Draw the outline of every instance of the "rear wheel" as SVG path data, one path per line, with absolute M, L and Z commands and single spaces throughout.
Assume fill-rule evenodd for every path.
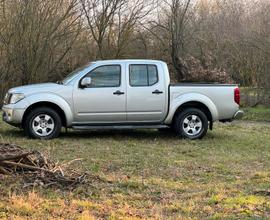
M 46 107 L 42 107 L 32 110 L 26 117 L 24 127 L 26 134 L 30 137 L 38 139 L 52 139 L 58 137 L 61 131 L 62 123 L 61 124 L 61 119 L 57 112 L 54 110 L 50 108 Z
M 205 113 L 198 109 L 194 108 L 187 108 L 180 112 L 176 117 L 174 123 L 174 129 L 178 135 L 180 135 L 185 138 L 194 139 L 199 139 L 203 137 L 207 133 L 208 127 L 208 120 L 205 114 Z

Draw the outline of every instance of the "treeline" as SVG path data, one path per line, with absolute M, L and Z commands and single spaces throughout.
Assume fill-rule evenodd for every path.
M 93 60 L 104 59 L 136 58 L 159 59 L 166 61 L 169 65 L 173 81 L 203 81 L 234 82 L 239 83 L 243 86 L 266 88 L 270 88 L 270 0 L 249 1 L 245 0 L 127 0 L 0 0 L 0 87 L 1 97 L 8 88 L 18 85 L 47 81 L 57 81 L 79 66 Z

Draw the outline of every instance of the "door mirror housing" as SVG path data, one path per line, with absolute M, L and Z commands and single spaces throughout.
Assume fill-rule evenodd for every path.
M 81 88 L 85 88 L 91 85 L 91 77 L 86 77 L 84 78 L 83 78 L 80 84 Z

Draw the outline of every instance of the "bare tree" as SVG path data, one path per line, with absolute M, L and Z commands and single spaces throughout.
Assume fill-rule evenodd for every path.
M 5 74 L 7 78 L 12 70 L 14 81 L 20 84 L 25 84 L 42 80 L 48 80 L 57 67 L 66 56 L 68 52 L 71 48 L 79 33 L 80 29 L 80 14 L 75 10 L 77 5 L 76 0 L 66 1 L 62 0 L 56 1 L 30 0 L 13 1 L 3 0 L 2 5 L 4 10 L 0 20 L 2 29 L 0 35 L 0 41 L 3 45 L 7 60 L 5 65 L 7 68 Z
M 98 58 L 104 59 L 109 58 L 119 58 L 124 56 L 126 46 L 130 43 L 136 28 L 136 25 L 145 17 L 149 14 L 151 6 L 147 1 L 141 0 L 136 0 L 135 2 L 131 2 L 127 0 L 80 0 L 87 22 L 88 27 L 94 40 L 97 45 L 98 53 Z
M 172 0 L 172 3 L 169 5 L 170 9 L 170 13 L 168 17 L 168 24 L 169 30 L 171 37 L 171 55 L 172 61 L 174 66 L 177 71 L 179 81 L 183 79 L 184 79 L 185 75 L 187 72 L 186 68 L 183 62 L 184 51 L 185 43 L 185 31 L 188 19 L 188 11 L 191 5 L 191 0 L 187 0 L 183 2 L 180 0 Z
M 154 21 L 150 22 L 154 25 L 156 31 L 151 31 L 151 33 L 155 35 L 158 39 L 160 41 L 170 49 L 170 56 L 173 66 L 177 73 L 177 80 L 180 81 L 184 79 L 187 74 L 187 69 L 184 63 L 185 50 L 185 46 L 187 37 L 187 27 L 189 22 L 190 16 L 190 10 L 192 7 L 191 0 L 174 0 L 170 1 L 162 0 L 163 10 L 163 15 L 158 17 L 158 21 Z M 165 37 L 160 37 L 160 33 L 165 32 Z M 152 30 L 152 27 L 148 28 Z
M 108 30 L 112 24 L 114 16 L 115 16 L 117 9 L 121 7 L 124 3 L 124 0 L 80 0 L 87 22 L 89 28 L 98 48 L 98 57 L 104 60 L 105 56 L 103 53 L 103 46 L 106 34 L 107 34 Z
M 244 86 L 264 87 L 262 91 L 269 90 L 270 46 L 270 19 L 269 15 L 270 4 L 269 0 L 252 1 L 238 0 L 137 0 L 133 1 L 122 0 L 0 0 L 0 91 L 3 95 L 7 88 L 23 84 L 42 81 L 55 80 L 70 72 L 76 67 L 90 60 L 116 58 L 146 58 L 161 59 L 168 62 L 173 81 L 192 80 L 212 81 L 208 79 L 224 82 L 227 77 Z

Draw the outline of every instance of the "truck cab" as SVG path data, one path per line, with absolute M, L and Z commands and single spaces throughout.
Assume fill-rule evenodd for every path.
M 170 83 L 165 72 L 167 67 L 161 62 L 150 61 L 146 62 L 134 61 L 125 62 L 113 61 L 101 61 L 91 65 L 91 69 L 84 75 L 73 81 L 73 96 L 74 118 L 74 122 L 87 124 L 108 123 L 155 123 L 162 122 L 166 116 L 168 108 L 168 100 L 167 91 Z

